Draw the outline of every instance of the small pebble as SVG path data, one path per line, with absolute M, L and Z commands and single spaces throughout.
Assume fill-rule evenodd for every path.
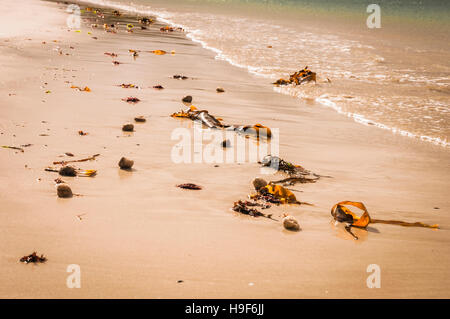
M 187 103 L 191 103 L 193 98 L 191 97 L 193 96 L 186 96 L 182 98 L 182 102 Z
M 119 162 L 118 164 L 121 169 L 131 169 L 134 164 L 134 161 L 126 158 L 124 157 L 122 157 Z
M 122 131 L 130 132 L 134 131 L 134 125 L 132 124 L 125 124 L 124 126 L 123 124 Z
M 283 221 L 283 225 L 285 229 L 293 231 L 297 231 L 301 229 L 300 228 L 298 221 L 292 216 L 288 215 L 284 217 L 282 221 Z
M 144 116 L 137 116 L 139 117 L 136 117 L 133 119 L 137 122 L 146 122 L 146 120 Z
M 224 88 L 219 87 L 217 88 L 216 89 L 217 94 L 218 93 L 222 93 L 226 91 L 223 89 Z
M 69 198 L 73 196 L 72 190 L 71 189 L 68 185 L 64 184 L 58 184 L 57 189 L 57 193 L 58 197 L 63 198 Z

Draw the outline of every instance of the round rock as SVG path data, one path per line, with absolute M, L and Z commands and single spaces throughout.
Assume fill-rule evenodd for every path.
M 126 158 L 124 157 L 122 157 L 119 162 L 118 164 L 121 169 L 131 169 L 134 164 L 134 161 Z
M 59 174 L 62 176 L 71 176 L 73 177 L 77 175 L 75 168 L 71 166 L 64 166 L 59 170 Z
M 131 132 L 134 131 L 134 125 L 132 124 L 125 124 L 124 126 L 123 124 L 122 130 L 127 132 Z
M 268 184 L 264 179 L 260 178 L 255 178 L 252 183 L 253 183 L 253 185 L 256 191 L 258 191 L 262 188 L 266 186 Z
M 284 217 L 282 221 L 283 221 L 283 225 L 285 229 L 293 231 L 299 231 L 300 229 L 300 227 L 298 222 L 293 216 L 287 215 L 289 216 Z
M 182 102 L 187 103 L 191 103 L 193 98 L 191 98 L 193 97 L 189 95 L 187 96 L 186 96 L 182 98 Z
M 57 189 L 57 193 L 58 197 L 63 198 L 69 198 L 73 196 L 72 190 L 71 189 L 68 185 L 64 184 L 58 184 Z

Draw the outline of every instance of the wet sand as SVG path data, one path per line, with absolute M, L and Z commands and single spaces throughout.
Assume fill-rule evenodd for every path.
M 182 32 L 160 33 L 158 23 L 147 30 L 126 33 L 123 24 L 118 34 L 88 27 L 91 22 L 83 21 L 80 33 L 67 31 L 65 4 L 27 0 L 19 6 L 7 4 L 8 17 L 1 21 L 2 30 L 29 6 L 41 13 L 30 28 L 19 29 L 0 38 L 0 145 L 34 144 L 22 152 L 0 148 L 0 269 L 0 296 L 4 298 L 404 298 L 449 298 L 450 288 L 449 152 L 444 148 L 393 134 L 371 126 L 360 125 L 313 102 L 307 103 L 275 93 L 267 81 L 215 59 L 213 54 L 185 38 Z M 233 124 L 262 124 L 280 131 L 280 157 L 320 174 L 333 176 L 311 184 L 292 186 L 299 200 L 309 202 L 316 206 L 280 206 L 269 209 L 276 217 L 287 212 L 298 219 L 302 230 L 295 233 L 286 231 L 279 222 L 239 215 L 231 211 L 232 203 L 252 192 L 251 181 L 257 176 L 276 180 L 279 176 L 262 175 L 258 163 L 209 164 L 205 163 L 177 164 L 171 160 L 171 150 L 178 141 L 170 140 L 173 130 L 180 127 L 192 128 L 192 122 L 168 116 L 184 107 L 179 100 L 186 95 L 194 96 L 193 104 Z M 373 218 L 418 221 L 442 226 L 439 230 L 375 224 L 365 230 L 355 230 L 360 240 L 354 241 L 340 225 L 335 226 L 330 214 L 331 206 L 342 200 L 364 201 Z M 52 162 L 71 158 L 58 156 L 66 152 L 74 153 L 77 159 L 101 153 L 95 161 L 76 163 L 76 167 L 99 170 L 96 177 L 62 177 L 80 197 L 57 199 L 54 180 L 59 174 L 44 171 Z M 66 287 L 67 267 L 70 263 L 81 266 L 81 289 L 70 289 Z M 381 289 L 367 289 L 367 266 L 375 263 L 381 267 Z M 48 257 L 46 264 L 24 265 L 18 259 L 34 250 Z M 135 133 L 123 133 L 120 128 L 138 115 L 147 116 L 147 123 L 135 124 Z M 134 60 L 128 49 L 176 51 L 161 57 L 144 51 Z M 135 165 L 132 171 L 119 170 L 117 163 L 122 156 L 133 158 Z M 203 185 L 202 191 L 181 190 L 174 185 L 189 182 Z M 115 66 L 104 52 L 116 52 L 122 64 Z M 120 99 L 135 95 L 142 101 L 132 106 Z M 119 88 L 120 83 L 136 83 L 142 90 Z M 89 86 L 91 93 L 71 89 L 70 85 Z M 183 81 L 171 78 L 176 73 L 193 78 Z M 219 95 L 214 91 L 220 85 L 226 92 Z M 166 89 L 158 91 L 151 88 L 158 83 Z M 80 137 L 79 129 L 90 134 Z

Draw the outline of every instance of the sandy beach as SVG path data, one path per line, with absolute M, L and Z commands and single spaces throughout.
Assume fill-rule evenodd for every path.
M 450 298 L 450 155 L 449 148 L 396 134 L 370 125 L 362 125 L 313 101 L 304 101 L 274 92 L 271 82 L 215 58 L 215 53 L 188 39 L 182 31 L 160 32 L 165 23 L 157 21 L 143 30 L 134 14 L 111 15 L 112 9 L 100 8 L 109 24 L 115 23 L 117 32 L 106 32 L 100 19 L 81 4 L 81 27 L 67 27 L 67 4 L 47 1 L 25 0 L 19 3 L 5 2 L 0 26 L 0 146 L 22 147 L 23 151 L 0 147 L 0 298 Z M 176 141 L 171 135 L 178 127 L 194 133 L 192 120 L 169 117 L 184 108 L 181 98 L 192 95 L 194 105 L 232 124 L 253 125 L 259 122 L 279 133 L 279 157 L 325 177 L 316 182 L 290 186 L 298 200 L 315 205 L 274 205 L 268 210 L 278 221 L 239 214 L 231 210 L 233 203 L 254 192 L 252 180 L 258 176 L 270 181 L 283 178 L 283 173 L 263 174 L 259 163 L 175 163 L 171 157 Z M 341 224 L 336 225 L 329 211 L 334 204 L 345 200 L 363 202 L 373 218 L 439 224 L 439 229 L 377 224 L 353 231 L 360 238 L 354 241 Z M 95 177 L 66 177 L 44 170 L 55 161 L 76 160 L 99 154 L 94 161 L 74 163 L 77 168 L 98 170 Z M 381 270 L 381 288 L 372 289 L 367 286 L 367 266 L 377 264 Z M 67 288 L 67 266 L 77 264 L 81 270 L 81 288 Z M 78 196 L 69 199 L 57 198 L 55 178 L 62 178 Z M 35 251 L 49 258 L 44 264 L 23 264 L 18 259 Z M 280 221 L 285 212 L 299 221 L 301 231 L 286 231 Z M 124 156 L 135 161 L 132 171 L 120 170 L 117 163 Z M 181 183 L 195 183 L 203 187 L 197 191 L 176 188 Z M 131 96 L 139 98 L 140 103 L 130 104 L 121 100 Z M 122 132 L 125 123 L 134 124 L 134 132 Z M 134 83 L 140 89 L 119 87 L 123 83 Z M 146 123 L 135 123 L 135 116 L 145 116 Z M 88 87 L 90 92 L 74 89 L 70 86 Z M 148 51 L 163 50 L 168 54 L 156 55 Z M 186 80 L 173 79 L 176 74 L 188 76 Z M 118 57 L 107 56 L 104 52 L 115 52 Z M 225 93 L 216 93 L 217 86 L 224 88 Z M 129 50 L 140 51 L 134 58 Z M 132 32 L 127 32 L 127 24 L 132 24 Z

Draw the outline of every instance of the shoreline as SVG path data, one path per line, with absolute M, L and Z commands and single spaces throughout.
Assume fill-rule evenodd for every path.
M 159 33 L 159 24 L 146 30 L 126 33 L 122 27 L 116 35 L 89 28 L 83 20 L 80 33 L 66 31 L 67 27 L 58 23 L 48 26 L 53 32 L 12 39 L 0 48 L 10 54 L 9 72 L 18 79 L 0 88 L 0 102 L 6 106 L 0 112 L 0 145 L 34 144 L 22 153 L 0 148 L 0 215 L 5 238 L 0 245 L 0 265 L 4 270 L 0 278 L 0 296 L 7 298 L 315 298 L 444 298 L 449 297 L 450 231 L 448 192 L 449 187 L 448 152 L 440 147 L 408 139 L 368 126 L 362 126 L 332 111 L 273 92 L 266 82 L 215 58 L 213 54 L 179 33 Z M 316 206 L 282 206 L 269 208 L 277 217 L 286 212 L 299 219 L 302 231 L 295 233 L 285 231 L 279 223 L 237 214 L 231 211 L 232 204 L 252 192 L 251 179 L 263 176 L 257 163 L 209 164 L 176 164 L 171 161 L 170 153 L 176 141 L 171 139 L 171 132 L 178 127 L 192 129 L 191 121 L 174 119 L 169 116 L 184 107 L 179 100 L 186 95 L 194 96 L 193 104 L 230 123 L 251 124 L 259 123 L 280 130 L 280 157 L 314 172 L 334 177 L 294 187 L 300 200 L 310 202 Z M 442 225 L 438 230 L 379 225 L 358 233 L 362 240 L 355 241 L 331 221 L 330 208 L 341 200 L 363 201 L 374 218 L 409 220 Z M 42 170 L 66 152 L 73 152 L 77 159 L 100 153 L 95 161 L 80 163 L 79 168 L 99 170 L 94 178 L 65 178 L 74 191 L 84 195 L 67 200 L 56 198 L 53 180 L 59 175 Z M 65 286 L 68 264 L 80 264 L 82 275 L 82 289 L 69 289 Z M 367 266 L 376 263 L 382 268 L 382 289 L 366 288 Z M 16 260 L 34 250 L 47 256 L 49 261 L 43 265 L 23 265 Z M 64 5 L 39 1 L 43 11 L 61 15 L 60 23 L 65 21 Z M 121 126 L 139 115 L 146 115 L 147 123 L 135 124 L 135 133 L 121 133 Z M 136 163 L 132 172 L 118 170 L 117 163 L 121 156 L 131 157 Z M 203 185 L 203 190 L 193 192 L 177 189 L 175 185 L 187 182 Z M 117 52 L 120 65 L 115 66 L 104 52 Z M 131 106 L 120 99 L 135 95 L 142 101 Z M 136 83 L 142 90 L 119 88 L 120 83 Z M 92 92 L 73 91 L 69 85 L 88 86 Z M 176 53 L 158 56 L 147 52 L 158 49 Z M 175 73 L 191 77 L 185 81 L 170 79 Z M 119 21 L 125 24 L 134 17 L 125 14 Z M 130 49 L 142 51 L 136 59 L 129 54 Z M 11 45 L 23 48 L 13 56 Z M 158 84 L 166 89 L 157 92 L 151 87 Z M 225 87 L 225 93 L 215 93 L 217 86 Z M 79 129 L 90 134 L 78 136 Z M 82 221 L 75 217 L 84 213 Z
M 412 129 L 407 129 L 403 128 L 398 124 L 389 123 L 372 118 L 370 115 L 358 113 L 351 110 L 346 110 L 346 105 L 331 98 L 328 93 L 313 97 L 309 96 L 302 97 L 303 92 L 299 91 L 294 87 L 273 87 L 274 91 L 278 93 L 293 96 L 300 99 L 299 103 L 305 103 L 305 101 L 312 99 L 318 104 L 323 107 L 332 109 L 338 113 L 351 119 L 357 123 L 363 125 L 371 125 L 380 129 L 389 131 L 393 134 L 419 140 L 422 142 L 429 143 L 442 147 L 447 151 L 449 150 L 450 142 L 441 136 L 433 136 L 416 132 Z M 252 75 L 267 79 L 274 80 L 278 79 L 273 75 L 268 75 L 260 72 L 260 67 L 243 64 L 235 61 L 221 50 L 210 45 L 204 40 L 195 35 L 200 30 L 187 28 L 187 26 L 173 21 L 168 11 L 155 9 L 149 10 L 142 7 L 137 7 L 129 5 L 112 2 L 107 2 L 103 5 L 107 7 L 123 10 L 132 14 L 153 14 L 158 20 L 174 27 L 180 27 L 186 30 L 186 36 L 193 41 L 200 44 L 204 48 L 213 52 L 216 54 L 215 59 L 225 61 L 234 67 L 238 67 L 244 69 Z M 94 5 L 102 5 L 97 1 L 94 0 L 82 2 Z M 427 90 L 426 86 L 420 88 Z

